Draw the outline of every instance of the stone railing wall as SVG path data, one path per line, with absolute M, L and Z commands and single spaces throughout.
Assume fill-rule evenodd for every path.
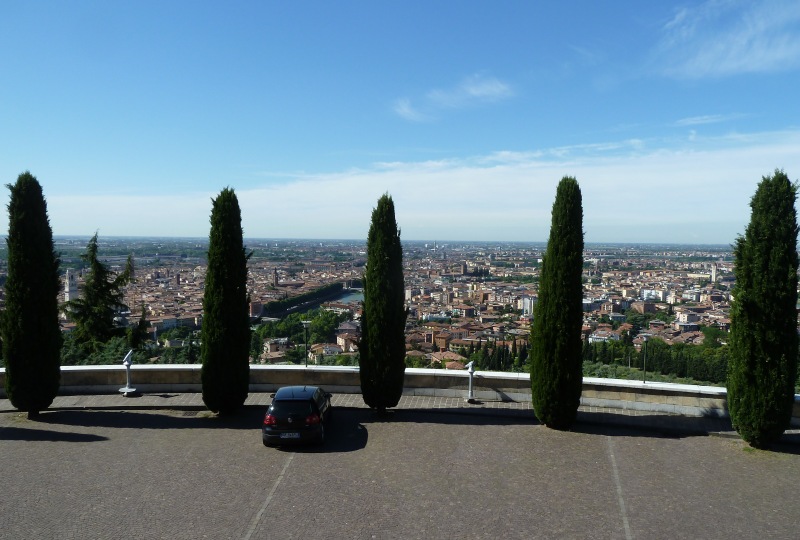
M 583 378 L 582 405 L 698 416 L 727 417 L 726 388 L 609 379 Z M 306 384 L 322 386 L 328 391 L 340 393 L 360 393 L 359 371 L 356 367 L 300 366 L 267 366 L 255 365 L 250 368 L 250 392 L 271 392 L 284 385 Z M 200 365 L 134 365 L 131 369 L 131 385 L 141 392 L 201 392 Z M 60 394 L 115 393 L 126 384 L 125 367 L 117 366 L 63 366 Z M 465 371 L 408 368 L 405 373 L 404 394 L 411 395 L 467 398 L 469 385 L 469 374 Z M 473 382 L 473 396 L 479 400 L 530 401 L 530 375 L 523 373 L 475 372 Z M 800 426 L 800 396 L 796 396 L 792 423 Z M 5 370 L 0 369 L 0 397 L 4 397 Z

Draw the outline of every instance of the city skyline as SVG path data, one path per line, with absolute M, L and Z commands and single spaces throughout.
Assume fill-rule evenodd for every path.
M 800 6 L 795 2 L 709 2 L 644 4 L 579 2 L 566 6 L 509 2 L 494 6 L 481 3 L 376 5 L 311 3 L 303 6 L 240 2 L 223 7 L 207 1 L 187 4 L 81 2 L 77 4 L 10 2 L 0 23 L 0 115 L 0 170 L 6 184 L 28 169 L 43 185 L 54 235 L 113 237 L 208 237 L 211 198 L 230 185 L 240 198 L 245 238 L 366 239 L 370 213 L 383 192 L 393 196 L 402 240 L 543 242 L 547 240 L 556 185 L 564 175 L 576 177 L 582 189 L 586 243 L 732 244 L 750 220 L 749 201 L 761 177 L 781 168 L 795 181 L 800 175 L 800 119 L 790 91 L 800 83 Z M 1 235 L 7 230 L 7 214 L 3 205 Z

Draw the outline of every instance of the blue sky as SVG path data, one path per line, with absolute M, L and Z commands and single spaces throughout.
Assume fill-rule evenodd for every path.
M 794 181 L 800 177 L 800 3 L 795 0 L 679 2 L 591 1 L 551 2 L 506 1 L 378 2 L 21 2 L 7 0 L 0 16 L 0 176 L 6 184 L 29 169 L 43 185 L 54 235 L 208 236 L 211 199 L 229 185 L 239 196 L 246 238 L 366 238 L 372 208 L 383 193 L 392 194 L 404 240 L 547 240 L 556 185 L 564 175 L 576 176 L 582 190 L 586 242 L 732 243 L 749 221 L 749 201 L 761 177 L 781 167 Z

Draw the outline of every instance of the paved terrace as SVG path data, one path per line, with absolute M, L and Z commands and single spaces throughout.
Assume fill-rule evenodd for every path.
M 261 446 L 259 425 L 270 394 L 252 393 L 242 414 L 224 419 L 208 413 L 197 393 L 155 393 L 129 399 L 115 394 L 60 396 L 39 421 L 30 421 L 0 399 L 0 476 L 4 490 L 0 502 L 0 538 L 231 538 L 376 539 L 397 538 L 797 538 L 796 487 L 800 481 L 800 431 L 789 432 L 771 452 L 751 450 L 733 435 L 728 420 L 583 407 L 572 432 L 558 432 L 537 424 L 529 403 L 487 402 L 471 405 L 458 398 L 404 396 L 388 420 L 378 420 L 355 393 L 334 395 L 336 413 L 324 447 L 274 449 Z

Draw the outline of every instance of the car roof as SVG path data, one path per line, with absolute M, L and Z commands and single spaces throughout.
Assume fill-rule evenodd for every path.
M 317 391 L 318 387 L 314 386 L 289 386 L 278 389 L 273 400 L 304 400 L 311 399 L 315 392 Z

